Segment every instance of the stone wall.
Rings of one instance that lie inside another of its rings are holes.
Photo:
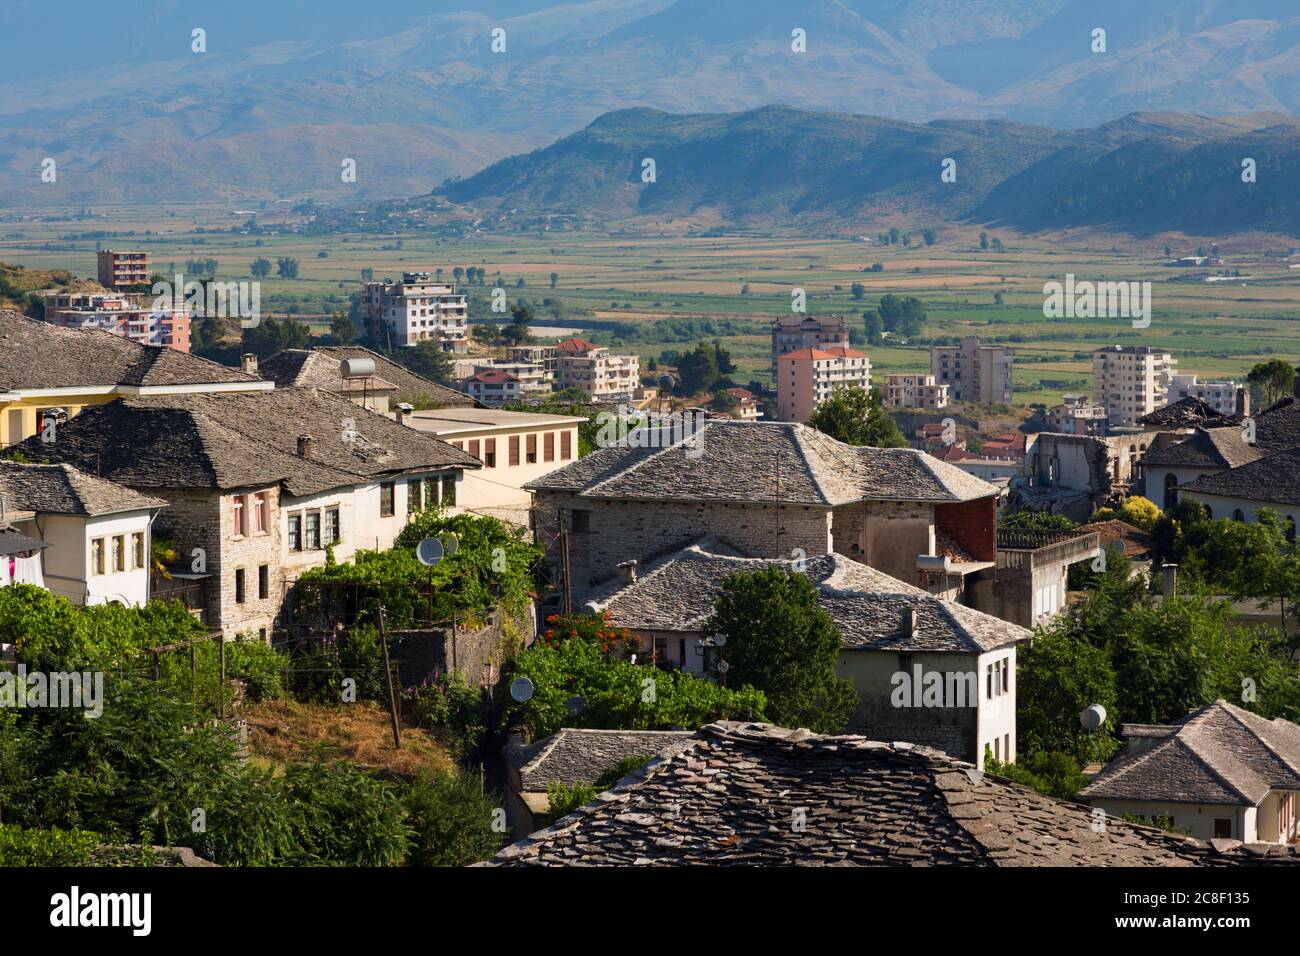
[[[458,670],[469,685],[493,690],[498,683],[503,663],[521,641],[524,647],[531,642],[536,632],[531,608],[512,618],[503,611],[494,612],[483,627],[475,628],[466,627],[398,630],[390,633],[390,658],[396,663],[402,684],[412,686],[433,675]]]

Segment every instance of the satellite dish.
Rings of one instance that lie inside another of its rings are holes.
[[[417,559],[424,565],[432,567],[439,563],[444,555],[444,546],[437,538],[424,538],[416,548]]]
[[[677,381],[673,375],[665,373],[660,375],[657,381],[660,388],[666,391],[670,391],[676,387]]]
[[[1083,710],[1080,714],[1080,722],[1084,729],[1090,732],[1098,730],[1105,722],[1107,715],[1105,709],[1100,705],[1091,705]]]
[[[568,699],[566,703],[567,710],[570,717],[575,717],[581,714],[586,708],[586,702],[584,698],[580,696],[575,696]]]
[[[725,635],[718,634],[713,639],[713,646],[718,647],[722,647],[726,645],[727,639]]]
[[[510,684],[510,692],[512,699],[520,703],[524,703],[531,699],[534,693],[534,686],[531,680],[525,677],[518,677]]]
[[[445,555],[449,557],[457,553],[459,546],[459,537],[453,531],[445,534],[439,539],[445,551]]]
[[[719,662],[718,667],[719,672],[725,675],[729,669],[729,665],[727,661],[724,660]]]

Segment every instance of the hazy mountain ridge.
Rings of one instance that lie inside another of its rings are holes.
[[[331,0],[293,3],[297,18],[241,0],[215,8],[189,0],[143,0],[135,17],[86,16],[102,32],[95,53],[58,73],[20,49],[14,61],[34,64],[26,76],[0,61],[0,203],[91,202],[165,192],[177,199],[302,197],[371,198],[419,194],[449,176],[466,176],[513,152],[551,143],[610,112],[643,106],[677,113],[746,111],[772,103],[922,122],[937,117],[1006,120],[1058,128],[1085,127],[1136,111],[1165,110],[1208,114],[1300,110],[1300,18],[1292,0],[754,0],[595,0],[559,5],[540,0],[480,0],[481,12],[451,11],[454,0],[393,0],[375,4],[359,24],[354,6]],[[13,7],[0,13],[0,50],[48,24]],[[189,53],[189,29],[194,22],[208,24],[209,53]],[[38,164],[48,155],[61,162],[58,185],[41,184]],[[345,185],[336,171],[345,156],[359,159],[357,183]],[[81,19],[69,19],[67,45],[89,43]],[[1090,52],[1091,29],[1107,28],[1107,53]],[[790,52],[793,28],[807,30],[807,53]],[[506,29],[507,52],[490,51],[491,30]]]

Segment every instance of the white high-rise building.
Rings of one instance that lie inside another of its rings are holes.
[[[1107,346],[1093,352],[1093,400],[1106,407],[1110,427],[1139,427],[1139,419],[1171,402],[1169,393],[1176,361],[1170,352],[1145,346]]]
[[[393,346],[413,346],[424,340],[438,341],[445,351],[461,353],[468,351],[468,316],[465,296],[456,292],[454,283],[435,281],[428,272],[404,272],[400,283],[389,279],[366,283],[362,299],[363,315],[370,333],[386,344],[390,341]]]
[[[1200,382],[1197,375],[1174,375],[1169,394],[1169,404],[1191,397],[1201,400],[1222,414],[1231,416],[1242,410],[1239,405],[1242,400],[1239,394],[1246,388],[1235,381],[1213,382]]]

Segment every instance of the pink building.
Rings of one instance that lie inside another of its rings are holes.
[[[51,291],[44,293],[44,318],[47,323],[68,328],[105,330],[144,345],[165,346],[188,353],[190,349],[190,317],[185,309],[158,310],[142,303],[138,293],[74,293]]]
[[[778,373],[776,384],[779,419],[784,422],[806,422],[818,404],[830,395],[838,387],[856,386],[865,389],[870,389],[870,361],[867,355],[846,346],[833,346],[825,349],[807,348],[781,355],[777,359]]]

